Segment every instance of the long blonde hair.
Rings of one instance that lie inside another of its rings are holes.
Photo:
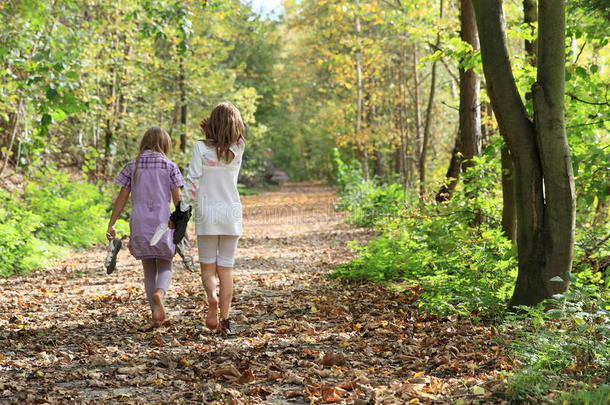
[[[144,150],[149,150],[157,152],[162,153],[166,156],[168,155],[171,149],[171,139],[168,133],[163,129],[157,126],[153,126],[146,131],[140,143],[139,149],[141,154]]]
[[[139,153],[135,161],[133,174],[132,177],[132,182],[136,184],[136,175],[140,159],[142,154],[145,150],[149,150],[161,153],[167,157],[171,149],[171,139],[168,133],[163,129],[157,126],[153,126],[145,132],[140,143]]]
[[[210,147],[215,148],[218,158],[227,162],[231,160],[229,147],[241,140],[244,141],[245,126],[239,111],[231,102],[222,102],[215,107],[210,116],[210,117],[203,121],[206,123],[203,128],[206,139],[204,142]]]

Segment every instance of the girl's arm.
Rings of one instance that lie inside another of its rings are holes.
[[[201,153],[199,149],[199,142],[196,142],[193,147],[192,151],[192,155],[188,166],[186,178],[186,187],[184,201],[192,206],[196,203],[197,191],[199,180],[203,173],[203,167]]]
[[[116,234],[114,226],[129,198],[130,190],[124,187],[121,187],[120,191],[115,201],[113,209],[110,220],[108,226],[106,237],[110,240],[116,239]]]
[[[176,187],[172,189],[171,188],[171,192],[172,200],[176,209],[179,209],[178,205],[181,199],[181,187]],[[175,225],[170,219],[168,222],[168,228],[173,229],[175,229]]]
[[[177,206],[181,199],[181,187],[176,187],[171,190],[172,200],[174,204],[174,206]]]

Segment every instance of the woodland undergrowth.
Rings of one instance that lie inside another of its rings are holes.
[[[336,152],[337,182],[340,195],[337,208],[347,211],[349,223],[374,228],[378,236],[364,245],[353,244],[358,254],[353,260],[337,268],[330,276],[379,283],[390,289],[421,288],[419,304],[422,311],[451,319],[465,318],[497,327],[504,337],[502,343],[509,346],[519,368],[505,376],[505,395],[509,400],[569,404],[607,404],[610,400],[610,316],[610,275],[594,265],[600,262],[593,259],[610,256],[610,251],[600,243],[604,231],[591,226],[585,212],[579,212],[574,265],[569,292],[533,308],[521,308],[513,313],[506,311],[517,273],[516,253],[510,241],[503,235],[500,223],[502,204],[497,157],[500,144],[491,144],[466,173],[463,183],[446,203],[431,203],[407,192],[400,183],[377,179],[363,180],[359,163],[355,161],[346,164]]]

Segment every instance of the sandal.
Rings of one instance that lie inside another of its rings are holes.
[[[118,254],[122,246],[122,243],[120,239],[114,239],[109,242],[108,248],[108,252],[104,264],[106,271],[108,275],[113,273],[116,267],[116,263]]]
[[[232,334],[230,323],[230,318],[221,318],[219,323],[218,330],[218,334],[223,337],[225,337]]]

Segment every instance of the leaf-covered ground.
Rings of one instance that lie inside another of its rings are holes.
[[[0,402],[19,403],[203,403],[253,404],[314,403],[503,403],[496,391],[502,371],[512,367],[503,347],[495,342],[496,329],[455,320],[437,319],[417,312],[417,288],[400,294],[387,291],[378,286],[324,278],[330,269],[354,255],[346,244],[351,240],[365,240],[371,236],[368,230],[352,228],[332,208],[334,196],[331,188],[307,184],[294,184],[260,195],[244,197],[246,232],[240,243],[236,268],[236,291],[233,310],[234,337],[220,338],[203,327],[205,300],[198,273],[185,270],[177,260],[167,304],[169,319],[162,328],[150,329],[139,264],[125,251],[120,252],[117,272],[108,277],[102,269],[104,250],[100,248],[79,253],[54,269],[0,280]]]

